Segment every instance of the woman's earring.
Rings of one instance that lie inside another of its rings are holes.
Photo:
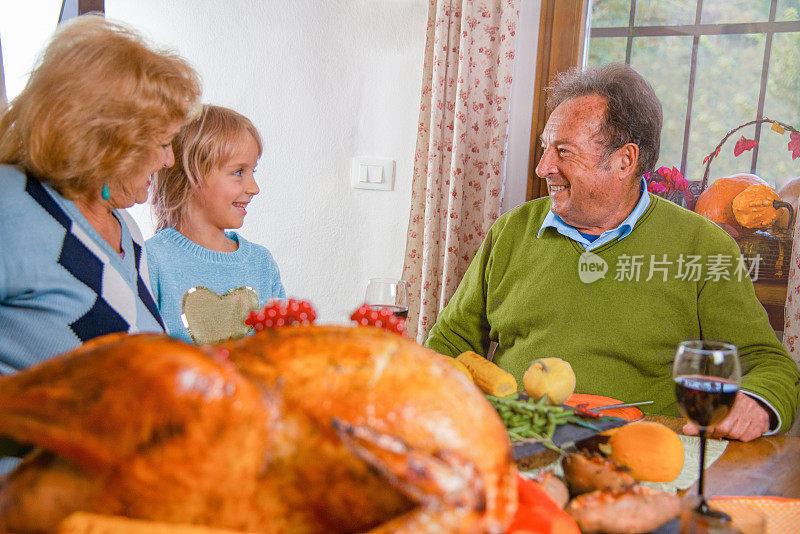
[[[103,200],[109,200],[110,196],[110,191],[107,183],[104,183],[101,190],[101,196]]]

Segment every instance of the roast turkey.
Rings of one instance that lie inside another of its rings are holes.
[[[53,532],[64,517],[78,510],[168,522],[196,524],[267,533],[400,532],[503,532],[516,508],[516,471],[504,425],[476,387],[441,356],[393,333],[370,327],[309,326],[266,330],[241,341],[200,348],[160,335],[110,335],[15,375],[0,378],[0,435],[34,447],[17,469],[0,481],[0,532]]]

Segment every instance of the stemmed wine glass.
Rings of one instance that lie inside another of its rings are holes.
[[[374,306],[391,309],[395,316],[399,318],[406,319],[408,312],[409,305],[408,294],[408,283],[404,280],[384,278],[373,278],[368,281],[365,296],[365,303]]]
[[[725,519],[726,514],[709,508],[704,497],[704,477],[706,434],[708,427],[719,423],[727,417],[735,401],[741,377],[741,369],[736,346],[725,343],[701,340],[683,341],[677,347],[673,368],[673,374],[678,405],[684,416],[698,427],[700,442],[699,504],[697,509],[701,514]]]

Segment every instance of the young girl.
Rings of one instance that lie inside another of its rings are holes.
[[[225,229],[241,227],[249,202],[260,192],[253,174],[262,150],[261,137],[251,121],[235,111],[217,106],[206,105],[198,118],[184,126],[172,142],[176,163],[173,167],[160,170],[151,184],[153,208],[156,220],[156,234],[146,242],[151,287],[160,312],[170,335],[192,343],[191,337],[181,318],[183,296],[192,286],[203,286],[221,295],[234,288],[246,286],[256,290],[260,306],[275,297],[284,299],[285,293],[276,264],[267,248],[249,242],[236,233]]]

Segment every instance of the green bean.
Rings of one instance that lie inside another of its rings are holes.
[[[572,409],[547,404],[547,398],[543,397],[537,401],[527,400],[520,400],[517,396],[500,398],[491,396],[486,396],[498,412],[507,430],[512,441],[518,441],[524,439],[534,439],[541,440],[548,448],[559,449],[552,444],[552,437],[557,426],[569,422],[574,415]]]
[[[555,420],[551,419],[548,424],[547,426],[546,435],[551,440],[555,432],[556,424]]]
[[[521,400],[517,395],[499,398],[487,394],[487,399],[497,411],[512,441],[527,439],[540,440],[545,447],[561,452],[559,448],[552,443],[552,438],[558,426],[570,423],[592,429],[599,432],[597,427],[575,415],[575,410],[568,406],[552,406],[548,404],[546,396],[536,401],[530,400]]]

